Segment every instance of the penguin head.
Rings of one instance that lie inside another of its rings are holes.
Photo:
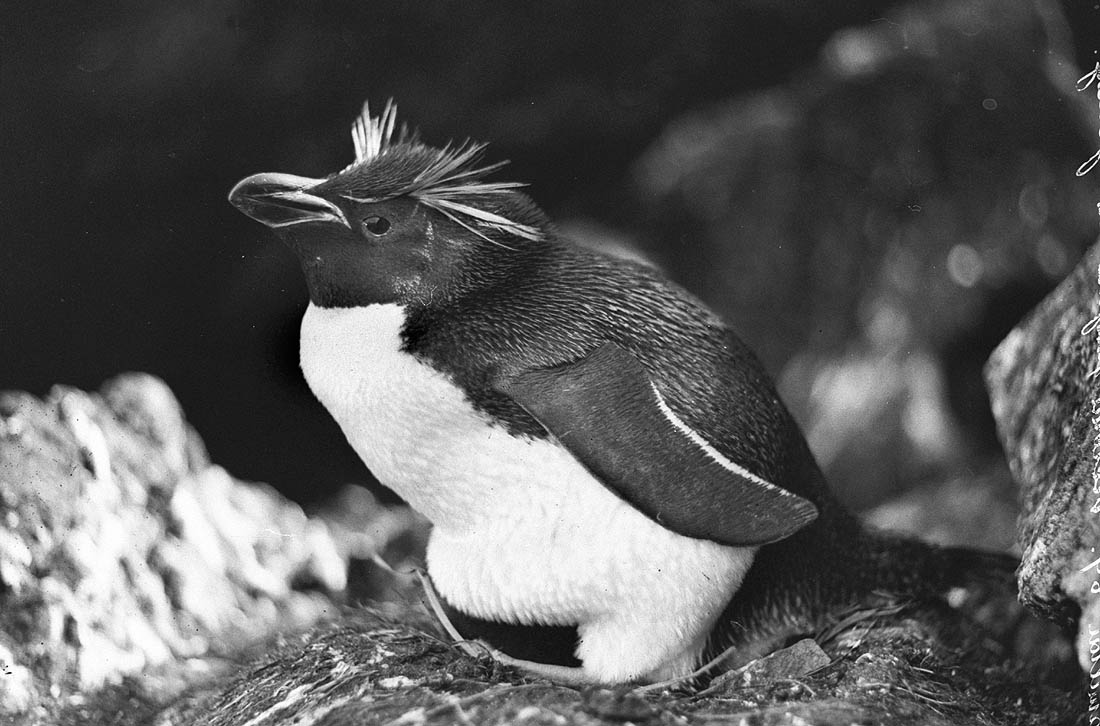
[[[491,277],[489,258],[515,256],[549,235],[549,223],[539,208],[511,182],[486,182],[484,178],[507,162],[482,165],[484,145],[468,142],[431,148],[405,126],[395,129],[396,108],[391,100],[379,118],[371,116],[367,104],[351,129],[357,158],[343,170],[322,180],[280,173],[259,173],[241,180],[229,194],[229,201],[246,215],[270,227],[294,252],[302,266],[312,302],[323,307],[351,307],[377,303],[405,303],[443,298]]]

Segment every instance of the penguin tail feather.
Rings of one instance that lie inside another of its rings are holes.
[[[1020,560],[1014,556],[1006,553],[978,550],[962,547],[943,547],[938,549],[935,556],[943,563],[943,583],[949,587],[966,587],[973,584],[1016,589],[1016,574],[1020,565]]]

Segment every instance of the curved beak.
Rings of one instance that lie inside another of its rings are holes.
[[[305,190],[320,184],[324,180],[277,173],[262,173],[250,176],[237,183],[229,194],[228,201],[249,217],[272,228],[280,228],[308,222],[335,222],[351,228],[342,210],[330,202]]]

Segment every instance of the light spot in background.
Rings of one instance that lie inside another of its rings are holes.
[[[909,441],[916,451],[928,460],[942,460],[947,457],[953,443],[951,418],[945,404],[946,399],[945,384],[937,363],[929,355],[915,354],[904,363],[904,378],[908,385],[908,399],[903,413],[902,426]]]
[[[1044,274],[1052,278],[1060,278],[1067,272],[1068,264],[1068,254],[1063,244],[1054,236],[1048,233],[1041,236],[1035,248],[1036,259]]]
[[[911,249],[900,244],[901,234],[896,230],[892,230],[891,235],[890,251],[884,263],[887,279],[894,288],[904,293],[912,293],[916,288],[921,275],[921,265],[920,261]]]
[[[970,288],[977,284],[982,278],[984,265],[980,255],[974,248],[966,244],[956,244],[949,252],[947,258],[947,270],[952,280],[960,286]]]
[[[838,75],[854,75],[867,74],[878,71],[884,64],[902,54],[934,57],[938,52],[935,27],[918,13],[901,11],[889,17],[873,18],[870,28],[851,28],[837,31],[824,47],[823,59]]]
[[[825,50],[825,58],[835,71],[842,75],[870,73],[884,57],[883,49],[875,36],[861,29],[848,29],[837,32],[830,41]]]
[[[993,98],[986,98],[981,101],[983,109],[988,111],[992,111],[997,109],[998,105],[997,101]]]
[[[978,36],[985,28],[995,25],[985,14],[980,7],[960,3],[945,11],[945,17],[952,26],[965,36],[970,37]]]
[[[957,609],[961,608],[967,602],[968,593],[965,588],[957,587],[949,590],[946,595],[946,599],[950,607]]]
[[[876,301],[871,304],[872,311],[865,325],[868,338],[879,351],[893,350],[897,348],[910,338],[912,333],[909,319],[904,310],[889,303]]]
[[[946,464],[960,450],[959,436],[947,402],[946,385],[938,363],[927,350],[896,350],[885,353],[870,346],[860,346],[843,353],[827,356],[798,355],[785,366],[779,385],[784,395],[802,399],[799,416],[811,448],[826,471],[852,472],[848,462],[859,461],[859,470],[874,480],[893,477],[901,465]],[[886,490],[852,486],[854,480],[844,477],[836,481],[838,494],[856,509],[880,501]]]
[[[1038,184],[1030,184],[1021,189],[1018,199],[1018,213],[1021,219],[1030,226],[1038,228],[1045,224],[1049,215],[1049,203],[1045,187]]]
[[[898,395],[896,379],[882,368],[887,365],[881,357],[873,359],[861,352],[850,356],[821,360],[808,357],[792,361],[788,368],[803,366],[810,371],[809,406],[810,411],[804,424],[807,440],[822,466],[827,468],[838,459],[852,440],[859,439],[865,430],[868,421],[879,421]]]

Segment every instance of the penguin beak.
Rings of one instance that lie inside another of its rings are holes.
[[[249,217],[274,229],[310,222],[335,222],[351,228],[342,210],[330,202],[305,190],[320,184],[324,180],[277,173],[262,173],[247,177],[236,184],[229,194],[228,201]]]

